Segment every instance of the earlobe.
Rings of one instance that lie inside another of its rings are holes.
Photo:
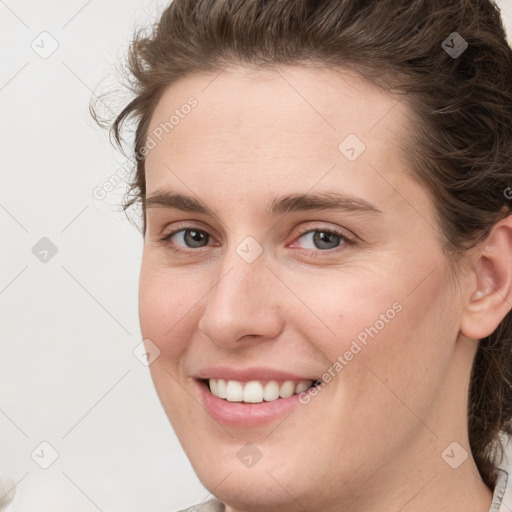
[[[472,301],[476,301],[480,300],[484,296],[489,294],[491,290],[488,287],[485,291],[479,290],[477,290],[474,294],[472,298]]]
[[[474,259],[468,286],[467,301],[464,306],[461,322],[460,331],[464,336],[475,339],[482,339],[492,334],[512,307],[512,214],[495,224],[484,241],[481,242],[474,252]]]

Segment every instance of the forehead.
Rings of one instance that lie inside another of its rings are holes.
[[[176,141],[194,133],[211,137],[218,133],[219,140],[226,134],[239,138],[257,135],[257,142],[266,139],[270,143],[276,131],[285,131],[291,138],[290,143],[297,137],[308,138],[317,135],[336,140],[349,133],[367,134],[378,137],[377,125],[384,125],[386,133],[390,127],[401,128],[408,121],[399,98],[374,86],[357,74],[346,70],[317,69],[297,66],[266,69],[256,69],[236,67],[213,73],[190,75],[176,82],[165,90],[153,113],[148,132],[150,135],[161,127],[159,139],[171,133]],[[187,104],[192,97],[197,104],[192,109]]]
[[[211,186],[229,188],[253,193],[255,184],[268,194],[277,188],[296,189],[301,192],[319,182],[327,188],[343,185],[358,193],[376,185],[376,172],[386,173],[388,180],[395,181],[408,168],[402,145],[405,136],[411,128],[407,108],[397,97],[374,86],[353,72],[302,67],[263,69],[226,68],[220,72],[190,75],[168,87],[155,108],[148,130],[152,148],[146,158],[147,194],[165,187],[180,188],[187,184],[198,192],[211,192]],[[384,192],[388,195],[393,189],[386,185]],[[185,182],[177,176],[187,177]]]

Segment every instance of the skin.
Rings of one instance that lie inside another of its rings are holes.
[[[468,446],[466,400],[471,365],[479,338],[491,333],[510,309],[510,218],[499,221],[483,244],[470,252],[456,280],[439,243],[432,202],[425,188],[412,179],[402,143],[414,126],[404,103],[348,72],[294,67],[266,70],[231,67],[218,74],[192,75],[169,86],[155,109],[148,134],[194,95],[199,104],[149,151],[146,161],[147,197],[164,190],[201,199],[215,212],[214,216],[160,207],[148,208],[140,282],[139,310],[142,335],[156,345],[161,353],[149,368],[161,403],[200,481],[233,512],[238,511],[460,511],[488,512],[492,495],[479,476]],[[283,419],[255,427],[227,427],[216,422],[202,406],[192,380],[199,369],[222,364],[236,367],[267,366],[302,375],[321,375],[350,348],[352,341],[398,301],[402,309],[316,396]],[[264,207],[278,195],[327,191],[353,195],[375,204],[382,214],[316,210],[268,217]],[[337,247],[327,250],[305,232],[335,228],[354,238],[353,246],[337,238]],[[352,163],[337,148],[350,132],[366,143],[366,150]],[[235,249],[249,235],[261,245],[263,253],[251,264],[243,260]],[[187,227],[208,232],[202,247],[188,245],[182,231],[164,243],[163,236]],[[455,470],[440,455],[453,441],[470,456]],[[258,463],[248,469],[236,454],[249,441],[263,454]]]

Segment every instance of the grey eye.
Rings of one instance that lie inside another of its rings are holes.
[[[206,232],[200,230],[187,228],[188,229],[183,229],[173,234],[172,237],[178,237],[182,239],[186,247],[193,248],[203,247],[203,246],[207,245],[210,237]]]

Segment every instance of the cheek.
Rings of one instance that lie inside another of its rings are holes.
[[[200,279],[192,279],[189,272],[177,269],[173,270],[153,263],[149,257],[142,262],[139,283],[139,317],[142,336],[151,340],[159,347],[162,360],[177,359],[182,354],[199,319],[197,315],[198,309],[197,301],[206,293],[206,285],[202,284]]]
[[[457,310],[447,285],[446,275],[439,272],[428,279],[412,292],[392,291],[388,293],[375,291],[371,299],[347,305],[353,315],[357,315],[357,326],[352,326],[349,317],[340,318],[340,331],[344,328],[348,335],[343,341],[345,348],[350,345],[347,355],[353,358],[346,376],[350,378],[350,387],[358,389],[359,405],[353,404],[353,408],[359,408],[371,424],[377,424],[381,416],[393,411],[391,423],[395,427],[415,424],[421,429],[422,425],[410,411],[421,418],[429,417],[433,404],[439,402],[452,360],[454,343],[457,336]],[[416,274],[411,274],[411,283],[417,281]],[[352,356],[351,351],[358,351],[357,355]]]
[[[391,286],[385,276],[380,275],[377,268],[364,267],[352,270],[347,268],[342,271],[328,270],[322,273],[306,273],[302,274],[289,272],[282,277],[296,297],[289,294],[287,307],[283,309],[290,315],[288,319],[291,326],[300,329],[304,341],[313,343],[316,349],[324,354],[333,363],[337,357],[350,349],[354,341],[363,348],[370,345],[371,340],[381,337],[400,316],[403,308],[399,286]],[[353,353],[358,352],[357,346],[353,346]]]
[[[189,279],[187,273],[182,270],[173,270],[154,263],[149,256],[142,261],[139,283],[139,317],[141,332],[144,339],[149,339],[160,349],[160,354],[149,367],[152,380],[163,407],[179,437],[184,436],[186,432],[186,426],[179,419],[193,416],[198,413],[196,403],[190,400],[190,396],[184,389],[180,376],[180,372],[186,351],[190,344],[190,340],[199,320],[196,303],[207,291],[197,288],[198,281]]]
[[[303,288],[303,300],[321,315],[322,320],[335,334],[330,333],[325,326],[320,330],[311,313],[305,318],[303,309],[297,312],[295,325],[300,325],[303,329],[300,336],[322,353],[325,373],[320,377],[325,381],[329,380],[325,388],[304,407],[326,420],[315,427],[326,439],[339,437],[345,440],[340,453],[350,445],[353,461],[364,460],[371,452],[380,453],[384,450],[406,449],[411,436],[419,432],[429,434],[418,417],[427,420],[434,404],[439,403],[447,373],[457,329],[455,320],[456,312],[446,285],[446,276],[440,273],[423,282],[414,292],[409,293],[418,283],[417,272],[411,271],[410,275],[403,275],[393,283],[376,273],[352,281],[345,275],[330,283],[315,280]],[[322,409],[326,402],[338,405],[327,410]]]
[[[352,382],[359,381],[358,389],[367,391],[371,403],[375,394],[375,388],[388,386],[405,398],[414,393],[419,397],[423,394],[433,393],[443,380],[458,331],[456,305],[450,293],[446,271],[440,263],[438,270],[421,282],[421,277],[428,274],[429,269],[419,270],[416,265],[406,265],[383,272],[380,268],[368,266],[356,272],[338,272],[301,280],[298,275],[289,274],[286,281],[301,300],[301,305],[294,307],[294,318],[289,318],[290,325],[300,330],[300,338],[313,345],[315,350],[321,353],[325,366],[333,381],[342,372],[351,374]]]

